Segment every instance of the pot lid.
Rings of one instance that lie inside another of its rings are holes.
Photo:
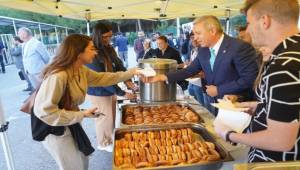
[[[148,59],[144,59],[139,61],[139,66],[140,68],[151,67],[154,69],[166,69],[175,68],[176,70],[177,65],[177,61],[172,59],[168,59],[154,58],[150,58]]]

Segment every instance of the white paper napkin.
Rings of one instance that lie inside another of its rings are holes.
[[[156,74],[155,70],[151,67],[146,67],[143,69],[138,70],[139,73],[144,75],[146,77],[152,77],[156,75]]]
[[[231,128],[235,131],[239,133],[243,132],[244,129],[250,124],[251,120],[251,116],[248,114],[243,111],[245,111],[249,109],[247,108],[238,108],[234,106],[234,104],[229,101],[219,100],[219,103],[212,103],[213,106],[218,108],[219,110],[218,114],[216,118],[216,121],[220,121],[221,122],[225,125]]]

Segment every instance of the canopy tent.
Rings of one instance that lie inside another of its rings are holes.
[[[244,2],[243,0],[0,0],[0,6],[10,8],[52,15],[62,17],[92,21],[104,19],[145,19],[156,20],[171,19],[179,17],[195,17],[203,15],[214,15],[218,17],[228,17],[227,14],[235,15],[240,13],[239,9],[241,8]]]

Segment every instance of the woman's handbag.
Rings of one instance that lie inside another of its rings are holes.
[[[37,94],[41,85],[41,82],[37,87],[35,91],[26,99],[20,109],[20,111],[25,112],[23,113],[31,114],[31,113],[35,100]],[[68,83],[67,83],[64,95],[62,97],[59,103],[59,107],[62,108],[69,110],[72,110],[72,101],[71,96],[69,92]]]
[[[39,141],[43,141],[47,135],[48,136],[50,134],[57,135],[55,136],[60,136],[64,134],[65,128],[64,126],[51,126],[45,123],[41,120],[34,114],[34,109],[32,104],[31,117],[31,122],[32,136],[34,140]],[[77,109],[72,109],[72,99],[69,91],[68,84],[69,83],[67,83],[64,94],[63,94],[58,106],[60,109],[73,110],[79,110]]]
[[[37,87],[35,91],[26,99],[20,109],[20,111],[25,112],[23,113],[31,114],[31,112],[33,108],[34,102],[38,91],[41,85],[41,82]]]

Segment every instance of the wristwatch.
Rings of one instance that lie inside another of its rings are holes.
[[[231,143],[230,144],[235,146],[236,145],[238,144],[236,143],[231,141],[229,137],[231,133],[236,133],[236,131],[230,130],[232,131],[228,131],[225,136],[226,143],[227,142]]]

